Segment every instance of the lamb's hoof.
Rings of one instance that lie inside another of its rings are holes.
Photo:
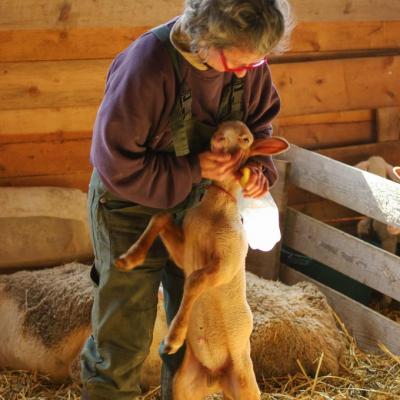
[[[126,272],[131,270],[138,266],[143,264],[145,260],[146,256],[143,252],[140,247],[136,247],[118,257],[114,262],[115,267],[120,270]]]
[[[176,353],[182,345],[184,343],[177,343],[171,342],[166,339],[165,339],[163,343],[162,349],[162,353],[164,354],[171,355]]]
[[[134,264],[133,266],[129,261],[129,259],[123,256],[117,258],[114,262],[115,267],[119,270],[127,272],[134,268]]]
[[[165,346],[163,350],[163,354],[165,354],[170,355],[175,353],[177,351],[173,351],[173,348],[172,347],[168,345],[169,346]]]

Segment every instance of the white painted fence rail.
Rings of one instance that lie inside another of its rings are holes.
[[[280,158],[291,162],[292,166],[289,177],[289,181],[302,189],[333,201],[382,222],[400,227],[400,184],[391,181],[353,167],[311,151],[292,145],[289,151],[280,156]]]

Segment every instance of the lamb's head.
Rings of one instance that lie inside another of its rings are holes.
[[[226,121],[219,125],[211,140],[211,151],[216,152],[233,153],[240,149],[243,153],[243,164],[249,157],[256,156],[262,156],[275,155],[284,152],[289,149],[289,144],[285,139],[278,137],[269,137],[261,139],[255,139],[247,126],[242,121]]]
[[[219,125],[211,140],[211,150],[214,152],[233,153],[239,150],[242,152],[240,164],[238,168],[239,169],[243,166],[250,157],[257,156],[269,156],[278,154],[288,150],[289,144],[285,139],[278,137],[269,137],[261,139],[255,139],[247,126],[242,121],[226,121]]]
[[[254,141],[253,135],[248,128],[243,122],[239,121],[228,121],[220,124],[215,132],[212,137],[211,142],[211,149],[213,152],[224,153],[233,153],[240,149],[244,154],[248,152],[250,148]]]

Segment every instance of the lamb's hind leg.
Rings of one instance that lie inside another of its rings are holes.
[[[224,399],[235,400],[260,400],[261,397],[259,388],[256,379],[251,358],[250,357],[250,342],[246,348],[246,353],[241,356],[236,360],[232,360],[232,365],[221,380],[221,383],[224,395]]]
[[[170,243],[175,242],[175,249],[174,253],[180,256],[184,252],[182,251],[183,245],[183,238],[182,229],[174,223],[171,215],[167,213],[160,213],[153,216],[145,230],[136,242],[122,255],[114,261],[116,268],[124,271],[128,271],[143,263],[150,248],[156,238],[160,233],[167,232]],[[179,256],[176,261],[173,253],[171,255],[175,262],[180,261]]]
[[[186,348],[184,359],[181,366],[176,373],[173,384],[173,400],[203,400],[205,396],[219,391],[220,388],[218,380],[210,381],[207,369],[201,365],[194,355],[189,345]]]

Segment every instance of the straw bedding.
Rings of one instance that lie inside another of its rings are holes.
[[[384,345],[380,345],[381,350],[378,354],[366,353],[358,348],[353,338],[349,335],[341,322],[337,319],[339,325],[346,342],[346,351],[339,376],[320,376],[318,368],[315,376],[308,376],[304,373],[299,373],[293,376],[271,378],[260,383],[263,392],[261,400],[304,399],[347,399],[356,400],[360,399],[383,400],[400,399],[400,357],[391,353]],[[80,400],[80,387],[76,383],[56,385],[44,376],[40,376],[22,371],[1,371],[0,376],[0,400]],[[155,388],[142,397],[146,400],[159,400],[159,389]],[[316,362],[321,366],[323,359],[323,353]],[[215,395],[213,399],[222,399],[222,396]]]

